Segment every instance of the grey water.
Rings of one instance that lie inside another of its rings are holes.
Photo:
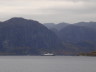
[[[80,56],[0,56],[0,72],[96,72],[96,57],[90,57],[84,56],[86,57]]]

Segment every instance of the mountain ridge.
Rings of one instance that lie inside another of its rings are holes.
[[[0,22],[0,55],[41,55],[47,53],[52,53],[56,55],[78,55],[78,54],[83,52],[88,53],[86,52],[96,51],[96,44],[95,46],[96,38],[95,23],[95,22],[93,23],[91,27],[90,26],[91,21],[88,25],[84,25],[87,23],[82,22],[81,21],[82,25],[78,24],[79,23],[73,25],[73,24],[64,23],[60,23],[57,25],[54,24],[50,26],[49,24],[49,28],[45,26],[45,25],[38,22],[38,21],[27,19],[15,17],[3,22]],[[94,28],[94,29],[92,28],[93,26]]]
[[[58,50],[63,49],[64,47],[62,43],[59,39],[55,34],[40,23],[36,21],[32,20],[28,20],[21,18],[13,18],[11,19],[10,19],[6,21],[1,23],[0,26],[0,40],[1,54],[2,52],[15,53],[17,55],[25,55],[23,54],[28,55],[26,54],[32,55],[37,54],[35,55],[40,55],[41,53],[50,52],[55,53],[57,49]]]

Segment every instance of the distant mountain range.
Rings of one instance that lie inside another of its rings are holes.
[[[65,22],[57,24],[51,23],[44,23],[45,26],[49,29],[55,29],[60,30],[65,27],[71,24],[67,23],[63,23]]]
[[[58,24],[53,27],[48,28],[53,31],[53,32],[57,34],[57,36],[61,39],[64,44],[65,47],[73,53],[74,51],[75,53],[78,52],[76,53],[82,52],[86,52],[95,51],[96,49],[96,43],[95,45],[96,41],[96,22],[78,22],[80,23],[71,24],[65,23],[67,24],[64,23]],[[47,27],[45,23],[44,25]],[[63,27],[61,28],[60,29],[59,27]],[[58,27],[58,28],[57,29],[56,26]],[[50,23],[49,25],[51,26]]]
[[[52,29],[53,28],[54,30],[54,28],[58,30],[60,30],[69,25],[70,27],[70,25],[81,26],[92,28],[96,29],[96,22],[81,22],[75,23],[71,24],[73,23],[69,24],[71,23],[67,23],[61,22],[63,23],[54,24],[56,23],[44,23],[44,24],[47,28]]]
[[[52,23],[42,24],[37,21],[24,19],[25,18],[17,18],[15,17],[3,22],[0,22],[0,55],[41,55],[47,53],[52,53],[56,55],[78,55],[78,54],[83,52],[85,53],[89,52],[94,51],[96,50],[96,44],[95,46],[96,40],[96,32],[95,28],[96,23],[94,22],[90,22],[86,23],[84,22],[73,24],[64,23],[56,24]]]

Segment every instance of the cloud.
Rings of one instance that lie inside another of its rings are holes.
[[[95,22],[96,18],[95,20],[96,14],[96,0],[0,0],[0,17],[4,17],[0,19],[4,20],[2,19],[7,19],[8,17],[19,16],[27,18],[36,19],[42,22],[47,22],[49,21],[53,22],[51,21],[56,22],[65,21],[74,22],[82,20],[89,20],[89,21],[93,19]]]

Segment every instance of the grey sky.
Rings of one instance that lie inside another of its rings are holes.
[[[36,20],[42,23],[52,22],[55,23],[64,22],[73,23],[83,21],[96,21],[96,0],[0,0],[0,21],[3,21],[13,17],[24,17],[24,18]]]

